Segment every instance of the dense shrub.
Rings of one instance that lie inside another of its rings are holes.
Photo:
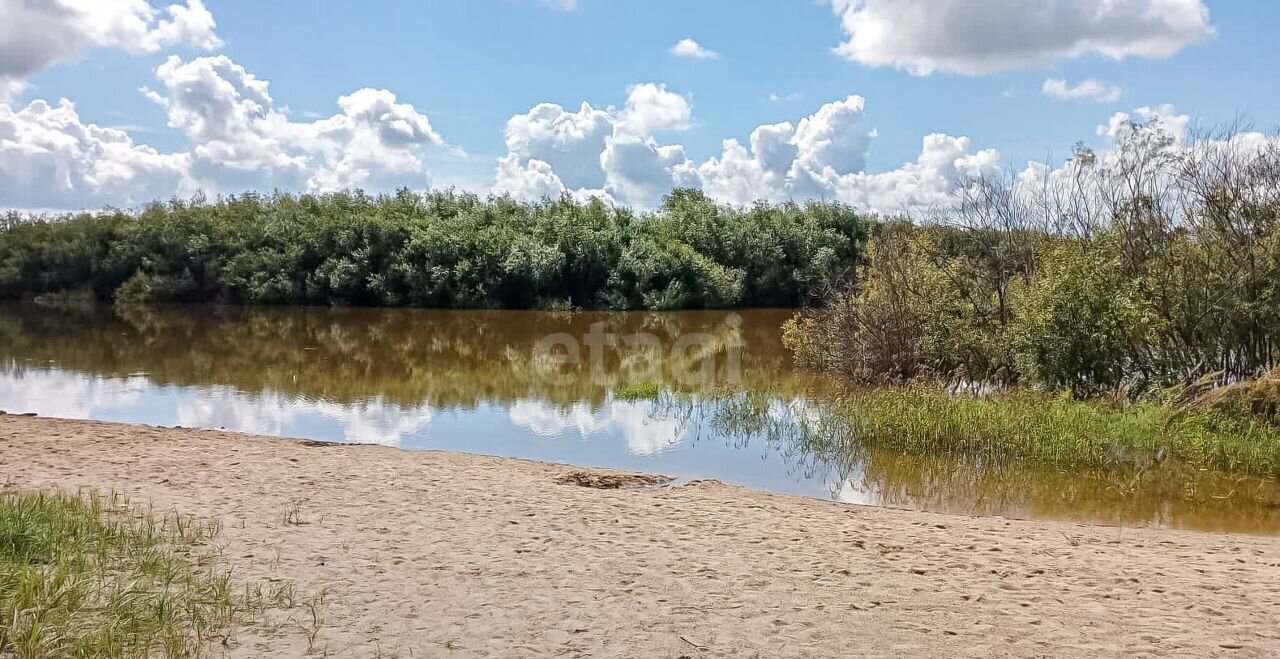
[[[566,199],[527,203],[448,192],[371,197],[359,192],[311,196],[245,194],[208,203],[201,201],[156,204],[137,214],[112,212],[51,218],[27,218],[10,214],[0,226],[0,298],[23,298],[74,293],[102,300],[443,307],[448,308],[568,308],[666,309],[740,307],[797,307],[818,299],[848,277],[858,262],[872,221],[843,205],[831,203],[760,205],[743,210],[716,205],[697,191],[677,189],[655,213],[641,214],[595,202],[581,203]]]
[[[1112,153],[1101,158],[1081,149],[1061,171],[1040,182],[977,180],[960,186],[956,203],[935,223],[885,225],[867,248],[869,263],[849,287],[831,296],[825,308],[802,313],[788,325],[785,338],[803,364],[839,372],[861,382],[901,381],[931,376],[954,385],[985,387],[1019,383],[1084,397],[1113,392],[1131,398],[1207,379],[1218,386],[1256,378],[1280,362],[1280,137],[1226,132],[1179,144],[1157,125],[1129,125]]]
[[[1045,248],[1038,262],[1038,273],[1021,297],[1015,335],[1019,372],[1031,380],[1052,389],[1068,389],[1084,396],[1124,388],[1135,376],[1136,359],[1130,348],[1148,342],[1148,331],[1141,312],[1142,302],[1136,286],[1121,273],[1115,241],[1103,238],[1087,250],[1078,242],[1062,242]]]

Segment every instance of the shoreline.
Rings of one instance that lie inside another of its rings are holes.
[[[225,656],[300,656],[309,651],[337,656],[755,656],[872,656],[1103,655],[1189,653],[1199,656],[1271,656],[1280,650],[1280,537],[988,518],[860,506],[699,480],[661,488],[603,489],[579,486],[625,472],[481,455],[295,440],[216,431],[10,415],[0,415],[0,479],[15,487],[116,490],[172,510],[222,520],[227,558],[239,579],[292,580],[300,592],[325,593],[323,621],[310,639],[300,612],[284,612],[274,628],[242,630]],[[289,507],[295,507],[302,523],[285,523]]]

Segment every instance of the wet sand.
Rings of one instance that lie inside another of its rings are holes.
[[[338,446],[217,432],[0,415],[0,479],[16,487],[114,490],[153,501],[157,507],[223,520],[226,555],[241,582],[294,582],[299,600],[325,593],[315,621],[307,606],[272,613],[270,625],[240,631],[223,653],[237,657],[541,657],[1117,656],[1121,655],[1280,656],[1280,538],[964,517],[860,507],[760,492],[713,482],[667,487],[602,489],[580,485],[618,485],[609,472],[499,458],[364,446]]]

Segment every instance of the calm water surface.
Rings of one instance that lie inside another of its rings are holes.
[[[769,414],[785,420],[839,393],[835,381],[794,368],[778,331],[789,311],[637,313],[587,313],[341,309],[250,309],[204,306],[119,309],[0,305],[0,409],[60,417],[226,429],[241,432],[399,446],[409,450],[442,449],[656,472],[687,479],[715,478],[756,488],[861,503],[938,511],[1264,533],[1280,532],[1280,490],[1275,483],[1170,467],[1071,472],[984,464],[960,458],[859,451],[851,455],[817,455],[785,439],[725,430],[705,393],[767,389]],[[655,384],[664,393],[656,399],[627,397]]]

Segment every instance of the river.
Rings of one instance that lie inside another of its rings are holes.
[[[790,310],[695,311],[656,313],[410,310],[191,306],[127,307],[0,305],[0,410],[49,416],[202,428],[333,441],[384,444],[411,450],[449,450],[661,473],[685,480],[712,478],[756,488],[855,503],[968,514],[1263,533],[1280,532],[1280,491],[1273,483],[1196,470],[1136,472],[1122,468],[1076,472],[1021,465],[995,465],[953,457],[864,451],[850,456],[815,455],[784,440],[725,430],[706,394],[740,391],[766,392],[770,414],[783,417],[812,410],[841,391],[838,381],[795,368],[779,329]]]

